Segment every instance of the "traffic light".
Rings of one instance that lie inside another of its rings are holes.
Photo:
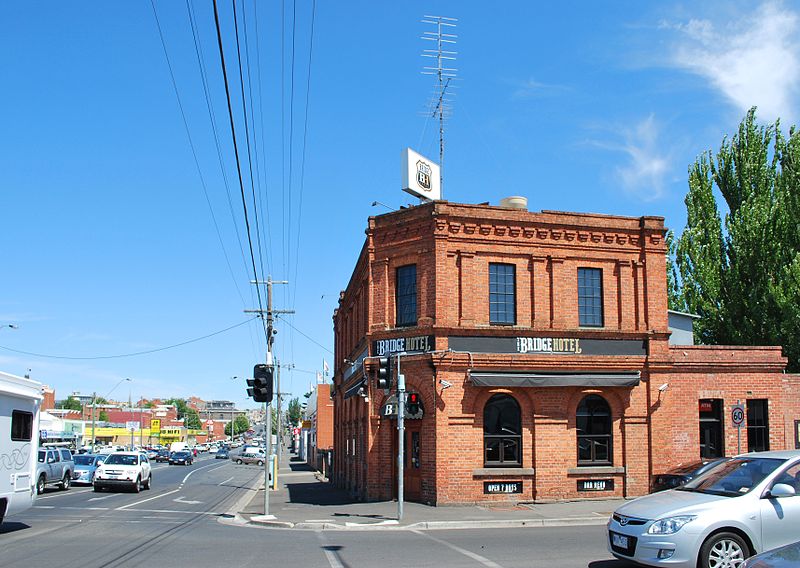
[[[391,358],[387,356],[388,357],[379,357],[379,362],[377,386],[382,389],[390,389],[393,381],[391,363]]]
[[[271,403],[273,396],[273,367],[263,364],[254,365],[253,378],[247,378],[248,387],[247,392],[248,396],[252,397],[255,402],[264,403]]]
[[[408,393],[406,401],[407,401],[407,410],[408,414],[415,416],[419,413],[420,409],[420,397],[418,393],[412,392],[413,393]]]

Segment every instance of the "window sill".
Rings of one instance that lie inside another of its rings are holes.
[[[535,472],[535,468],[504,467],[499,467],[497,468],[477,468],[473,470],[472,475],[476,477],[481,476],[501,477],[502,476],[513,476],[517,477],[522,476],[532,476]]]
[[[605,474],[625,474],[625,467],[605,466],[589,466],[587,467],[568,468],[567,473],[569,475]]]

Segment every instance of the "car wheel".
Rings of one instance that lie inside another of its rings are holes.
[[[706,540],[700,550],[700,568],[738,568],[742,566],[745,560],[751,555],[749,547],[745,541],[739,535],[729,532],[722,532],[713,535]]]
[[[237,459],[236,462],[239,466],[240,465],[244,462],[240,459]]]
[[[151,472],[147,479],[144,489],[149,490],[151,489],[152,479],[152,472]]]
[[[97,485],[93,485],[93,488],[94,492],[101,492],[102,488]]]
[[[37,494],[41,494],[44,493],[46,486],[46,480],[45,475],[41,475],[38,480],[37,483]]]
[[[141,489],[141,480],[138,476],[133,485],[133,490],[135,493],[139,493]]]
[[[257,464],[259,465],[257,466],[263,466],[264,464],[265,463],[261,460],[258,460]]]
[[[63,490],[67,490],[70,488],[71,482],[71,477],[70,472],[66,472],[60,484],[60,488]]]

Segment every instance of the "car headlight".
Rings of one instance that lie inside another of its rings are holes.
[[[656,520],[648,529],[647,534],[666,535],[673,534],[679,531],[683,526],[697,518],[697,515],[688,515],[684,516],[677,516]]]

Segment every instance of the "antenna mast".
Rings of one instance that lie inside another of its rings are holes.
[[[454,64],[448,61],[455,61],[458,52],[444,49],[449,44],[456,44],[457,35],[443,32],[443,30],[456,27],[457,19],[439,16],[424,15],[422,22],[436,26],[436,31],[425,31],[422,36],[423,40],[436,42],[436,48],[423,50],[422,56],[436,59],[436,65],[423,67],[422,75],[433,75],[437,77],[437,89],[431,102],[430,117],[438,118],[439,124],[439,147],[440,187],[443,196],[444,148],[444,126],[445,118],[450,116],[452,108],[449,103],[453,101],[446,97],[451,80],[456,78],[457,68],[447,66]]]

